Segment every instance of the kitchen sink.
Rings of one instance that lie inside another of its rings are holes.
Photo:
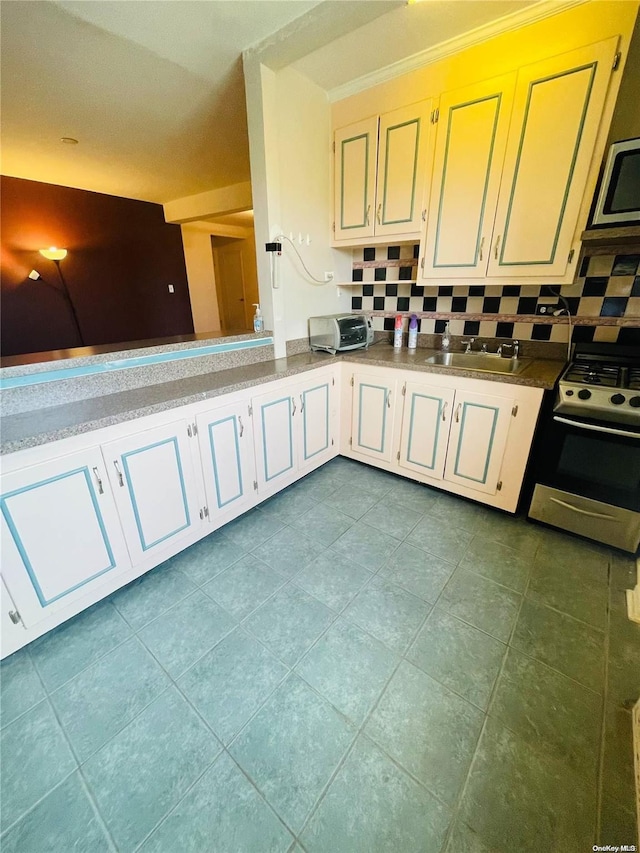
[[[518,374],[525,370],[532,362],[532,358],[504,358],[494,353],[450,353],[440,352],[428,357],[425,361],[429,364],[440,365],[455,368],[505,374]]]

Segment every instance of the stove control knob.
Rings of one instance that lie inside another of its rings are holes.
[[[625,402],[625,396],[621,394],[617,393],[613,395],[612,395],[610,399],[611,403],[615,405],[619,405]]]
[[[566,396],[572,396],[574,395],[574,391],[570,389],[569,389],[565,392],[566,394]]]
[[[578,393],[578,397],[583,400],[588,400],[591,396],[591,391],[587,389],[581,389]]]
[[[633,396],[629,401],[629,405],[635,408],[636,408],[640,407],[640,396]]]

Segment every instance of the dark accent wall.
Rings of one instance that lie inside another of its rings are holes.
[[[1,252],[1,355],[11,355],[75,347],[80,345],[69,307],[60,291],[61,284],[56,265],[39,254],[39,249],[54,246],[66,248],[69,253],[60,266],[76,309],[85,345],[116,343],[194,333],[180,226],[165,223],[161,205],[49,184],[4,176],[0,178]],[[33,268],[41,274],[43,281],[32,281],[27,277]],[[168,285],[173,284],[175,292],[169,294]]]

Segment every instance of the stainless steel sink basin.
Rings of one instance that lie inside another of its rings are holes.
[[[449,353],[441,352],[428,357],[425,361],[429,364],[446,366],[454,368],[472,370],[503,374],[518,374],[525,370],[534,359],[528,358],[520,358],[516,359],[504,358],[492,353]]]

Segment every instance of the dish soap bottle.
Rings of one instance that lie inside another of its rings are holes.
[[[260,305],[255,303],[253,304],[256,309],[253,319],[253,324],[254,332],[259,333],[264,331],[264,319],[261,313]]]
[[[444,331],[442,335],[441,344],[441,349],[445,351],[449,350],[451,343],[451,336],[449,328],[449,321],[447,321],[445,325]]]
[[[410,320],[409,326],[408,341],[408,350],[415,350],[417,346],[417,342],[418,324],[417,315],[412,314]]]

